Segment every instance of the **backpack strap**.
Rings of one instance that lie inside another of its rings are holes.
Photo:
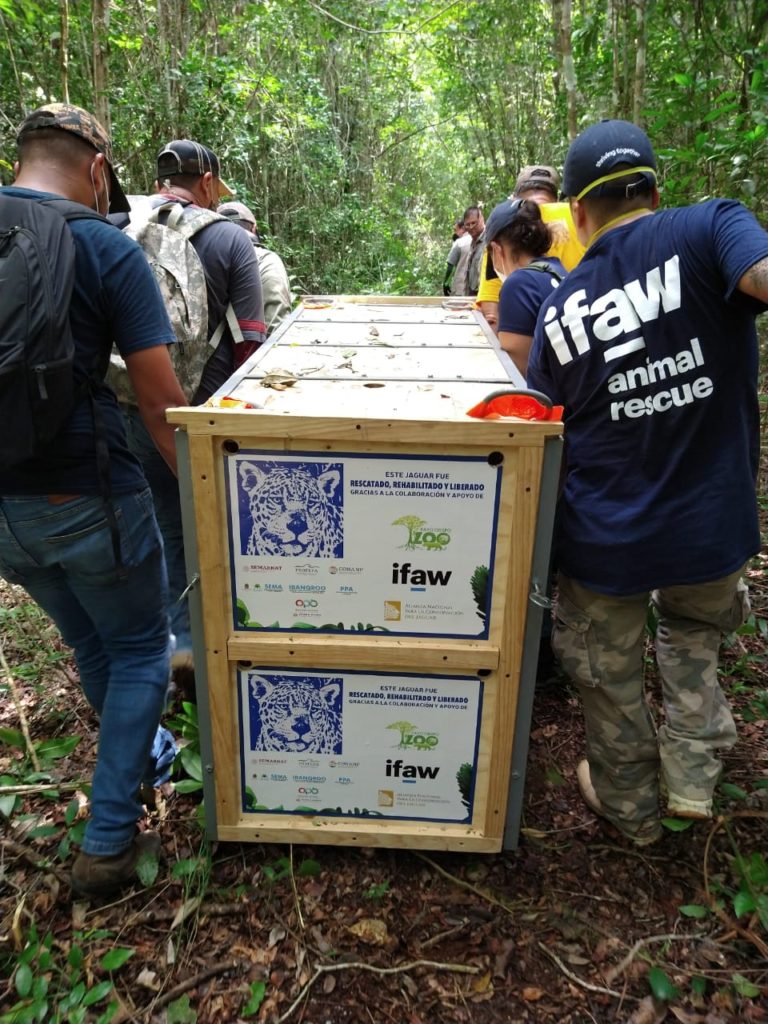
[[[106,428],[101,410],[96,399],[96,386],[104,381],[109,363],[112,340],[101,356],[98,365],[89,372],[79,389],[78,398],[89,397],[94,428],[94,440],[97,474],[103,506],[109,529],[117,573],[120,580],[125,579],[127,574],[122,555],[119,528],[112,499],[112,486],[110,470],[110,458]],[[61,214],[68,223],[77,220],[98,220],[119,230],[116,225],[112,225],[106,218],[82,205],[66,199],[41,200],[42,205],[49,206]]]
[[[524,269],[532,269],[539,272],[549,273],[553,277],[559,282],[563,281],[564,276],[559,270],[554,267],[547,261],[542,259],[543,260],[535,260],[528,264]]]
[[[228,325],[234,342],[236,344],[244,342],[244,337],[238,321],[232,303],[227,306],[224,317],[209,340],[209,344],[212,348],[216,349],[221,341],[225,330]]]

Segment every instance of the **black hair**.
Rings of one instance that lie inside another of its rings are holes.
[[[92,160],[97,151],[89,142],[69,130],[53,127],[32,130],[24,134],[18,141],[18,152],[19,162],[23,166],[25,162],[42,160],[59,163],[76,164],[84,163],[87,158]]]
[[[465,210],[462,219],[462,223],[469,215],[473,214],[481,215],[481,209],[477,206],[470,206]]]
[[[201,180],[202,174],[181,173],[172,175],[166,174],[158,178],[158,182],[162,186],[167,179],[172,187],[179,187],[190,191],[197,187],[197,183]]]
[[[593,215],[606,220],[614,216],[637,209],[650,208],[655,183],[647,172],[631,173],[632,169],[627,165],[617,165],[613,171],[628,170],[626,176],[604,183],[585,195],[579,202],[586,204]]]
[[[539,205],[532,201],[523,200],[514,220],[496,234],[492,241],[510,246],[514,254],[523,253],[536,257],[544,255],[552,246],[552,233],[548,225],[542,220]]]

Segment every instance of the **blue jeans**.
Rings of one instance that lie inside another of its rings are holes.
[[[181,598],[187,588],[187,581],[181,511],[178,481],[158,451],[137,410],[133,408],[123,407],[128,445],[131,451],[141,463],[146,478],[152,492],[157,520],[163,540],[170,599],[170,628],[176,639],[176,651],[186,653],[191,652],[192,646],[189,607],[187,597]]]
[[[100,718],[98,753],[92,788],[91,817],[86,827],[83,849],[88,854],[113,856],[130,846],[142,809],[138,792],[150,764],[150,754],[164,702],[169,673],[169,645],[167,625],[167,583],[161,542],[149,488],[134,494],[116,496],[113,500],[120,536],[125,578],[118,577],[110,532],[100,497],[82,496],[54,505],[45,497],[0,497],[0,574],[13,583],[21,585],[56,623],[65,642],[73,648],[84,694]]]

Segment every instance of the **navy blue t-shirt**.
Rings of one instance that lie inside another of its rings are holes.
[[[100,355],[109,351],[114,340],[122,357],[153,346],[176,343],[158,287],[140,247],[110,223],[87,219],[69,222],[76,249],[76,273],[69,318],[75,342],[75,380],[84,379],[99,363]],[[0,495],[74,494],[96,495],[101,493],[97,473],[94,439],[94,425],[90,399],[86,396],[76,407],[67,425],[41,456],[0,473]],[[103,382],[96,391],[109,449],[113,493],[130,493],[147,486],[140,465],[127,448],[122,416],[112,389]],[[51,194],[15,187],[1,189],[6,194],[23,198],[57,198]]]
[[[768,235],[741,203],[717,199],[692,207],[657,212],[614,227],[598,238],[541,311],[533,341],[527,382],[565,407],[566,473],[559,511],[555,553],[561,571],[592,589],[609,594],[632,594],[658,587],[710,581],[737,570],[760,546],[755,493],[759,440],[757,381],[758,357],[754,317],[767,306],[737,291],[738,281],[751,266],[768,256]]]
[[[565,268],[558,258],[547,257],[536,261],[550,266],[558,274],[560,278],[543,269],[523,267],[508,276],[502,285],[499,298],[498,327],[499,332],[511,333],[532,337],[540,308],[566,273]]]

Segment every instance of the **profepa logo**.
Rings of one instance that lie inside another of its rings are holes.
[[[414,515],[406,515],[392,522],[392,526],[404,526],[408,531],[408,538],[405,544],[400,546],[408,550],[416,549],[433,550],[444,550],[449,544],[451,539],[450,530],[443,528],[428,527],[426,521]]]
[[[400,740],[395,746],[400,749],[433,750],[439,745],[439,736],[436,732],[423,730],[408,721],[399,721],[388,725],[387,729],[400,731]]]

